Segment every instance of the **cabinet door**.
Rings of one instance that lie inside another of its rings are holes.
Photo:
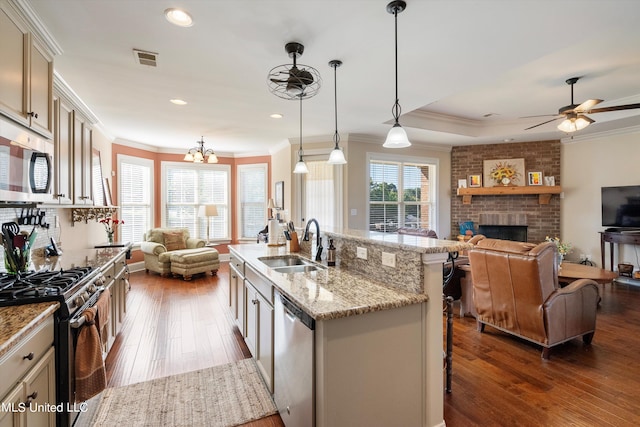
[[[257,353],[255,356],[257,364],[270,391],[273,393],[273,380],[274,358],[274,307],[258,293],[257,297],[258,301],[257,308],[258,317],[257,344]]]
[[[238,275],[237,288],[236,286],[237,312],[237,325],[243,337],[246,336],[246,316],[247,302],[245,289],[244,280],[241,275]]]
[[[27,105],[25,92],[26,88],[28,65],[26,54],[28,46],[28,35],[7,13],[0,4],[0,55],[0,111],[24,125],[28,125]]]
[[[84,204],[88,205],[92,204],[92,200],[91,196],[92,190],[92,170],[91,166],[92,144],[92,132],[89,126],[85,122],[83,118],[79,116],[77,112],[73,110],[73,184],[74,194],[73,199],[75,204]]]
[[[52,346],[34,368],[27,375],[24,380],[25,385],[26,401],[31,403],[32,406],[48,404],[55,405],[56,401],[55,390],[55,352]],[[55,411],[34,411],[28,410],[25,412],[26,418],[26,426],[55,426]]]
[[[30,120],[30,127],[35,131],[51,139],[53,131],[53,59],[40,44],[30,37],[31,43],[30,55],[29,94],[29,109],[28,113]]]
[[[92,151],[93,147],[92,142],[92,130],[86,122],[82,126],[82,192],[84,197],[86,197],[85,204],[93,204],[93,179],[92,156]]]
[[[245,341],[251,353],[255,358],[257,357],[258,321],[259,317],[258,312],[258,306],[259,302],[258,298],[258,294],[249,281],[245,280],[244,282],[245,286],[246,304],[246,328]]]
[[[0,427],[18,427],[24,425],[24,419],[25,415],[24,412],[19,412],[21,403],[24,402],[24,384],[21,382],[3,398],[0,404],[2,408],[11,408],[11,410],[0,410]]]
[[[239,275],[236,269],[230,263],[229,274],[229,306],[231,311],[232,319],[237,322],[238,316],[238,292],[237,288],[239,279],[238,280]]]
[[[73,144],[72,134],[73,124],[73,113],[71,108],[59,98],[54,102],[54,129],[55,154],[54,159],[55,166],[54,170],[55,174],[55,182],[54,197],[61,203],[71,203],[73,191],[72,184],[72,171],[71,164]]]

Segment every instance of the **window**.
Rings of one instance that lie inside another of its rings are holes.
[[[143,242],[143,235],[153,226],[152,217],[153,161],[119,154],[117,158],[118,164],[118,177],[119,189],[118,193],[120,210],[119,218],[125,221],[123,226],[119,227],[121,240],[127,242]]]
[[[305,156],[305,162],[309,170],[308,174],[301,175],[302,183],[303,217],[307,220],[313,217],[318,220],[322,228],[333,229],[338,229],[342,227],[342,181],[341,166],[331,165],[327,163],[327,155],[320,156]]]
[[[435,229],[435,189],[436,163],[427,161],[419,162],[414,161],[369,159],[369,179],[370,183],[369,196],[369,226],[372,231],[395,232],[398,227],[405,227]]]
[[[238,207],[239,239],[251,238],[255,240],[256,236],[264,227],[266,223],[267,197],[268,190],[267,185],[267,164],[254,164],[250,165],[239,165],[237,169],[238,177]]]
[[[187,228],[191,236],[203,239],[218,240],[230,240],[229,202],[230,184],[230,165],[195,164],[191,163],[162,162],[163,186],[163,223],[165,227]],[[206,218],[197,216],[199,205],[215,204],[219,216]],[[209,236],[207,236],[207,221],[209,221]]]

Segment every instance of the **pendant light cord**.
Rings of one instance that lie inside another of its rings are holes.
[[[299,160],[302,161],[302,157],[303,153],[302,148],[302,128],[303,124],[302,115],[302,102],[303,98],[301,94],[300,97],[300,128],[299,147],[299,153],[298,151],[299,156]]]
[[[333,64],[334,72],[334,102],[335,128],[334,139],[335,145],[335,149],[339,149],[338,145],[340,140],[339,132],[338,134],[337,109],[337,70],[338,64],[336,63],[337,64]]]
[[[397,24],[398,10],[396,5],[393,14],[394,14],[395,28],[395,96],[395,103],[392,109],[392,114],[395,120],[395,124],[399,124],[399,118],[401,114],[401,108],[399,103],[398,92],[398,22]]]

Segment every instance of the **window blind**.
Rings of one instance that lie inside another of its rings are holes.
[[[153,161],[141,159],[129,159],[119,156],[118,168],[119,178],[119,189],[118,193],[120,210],[119,215],[120,219],[124,220],[124,224],[119,229],[121,242],[141,242],[145,232],[152,228],[152,217],[151,213],[152,203],[152,173]]]
[[[256,164],[254,165],[239,165],[238,169],[239,221],[240,238],[250,238],[255,239],[256,235],[263,229],[266,223],[267,197],[267,164]]]

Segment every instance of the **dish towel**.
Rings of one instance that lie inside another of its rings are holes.
[[[103,353],[106,353],[107,347],[107,342],[109,338],[109,331],[108,327],[110,318],[111,307],[110,306],[110,292],[104,291],[94,306],[97,310],[95,322],[100,338]]]
[[[102,358],[102,354],[100,338],[95,321],[97,310],[94,306],[83,311],[85,322],[80,328],[78,335],[75,352],[75,380],[76,402],[82,402],[94,396],[106,388],[106,376],[104,362]]]

